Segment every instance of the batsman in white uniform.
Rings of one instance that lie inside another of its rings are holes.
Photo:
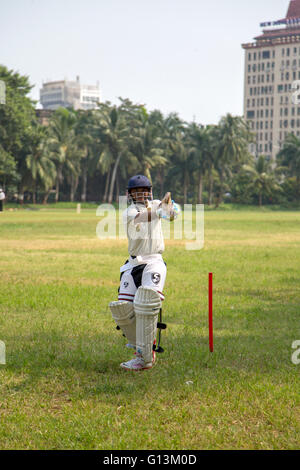
[[[161,200],[153,200],[152,191],[152,185],[148,178],[142,175],[136,175],[129,180],[127,190],[129,206],[123,213],[123,220],[127,233],[129,258],[120,270],[121,274],[118,301],[109,303],[113,318],[128,340],[127,347],[135,348],[135,358],[129,361],[121,363],[121,367],[127,370],[143,370],[152,368],[155,361],[155,354],[153,346],[156,339],[158,316],[164,297],[163,290],[166,277],[166,266],[163,260],[164,243],[161,224],[161,217],[171,221],[175,219],[180,208],[171,200],[170,192]]]

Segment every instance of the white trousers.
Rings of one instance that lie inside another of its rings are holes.
[[[167,270],[165,263],[162,259],[154,259],[144,263],[133,266],[128,262],[128,269],[121,268],[121,274],[119,291],[118,300],[125,300],[131,302],[133,302],[136,291],[141,286],[146,287],[150,287],[158,292],[162,301],[164,300],[163,290],[165,282]]]

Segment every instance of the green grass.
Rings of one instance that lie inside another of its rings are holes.
[[[0,339],[6,344],[6,365],[0,365],[0,449],[299,449],[300,417],[299,377],[300,367],[291,362],[293,340],[300,340],[299,316],[300,302],[300,211],[246,210],[207,211],[205,215],[205,248],[200,251],[186,251],[183,241],[166,240],[165,256],[168,272],[165,289],[164,320],[169,324],[162,341],[165,352],[152,370],[143,373],[125,372],[119,366],[120,362],[131,357],[132,353],[124,348],[125,340],[115,329],[108,307],[109,302],[116,299],[119,279],[119,268],[128,255],[126,241],[100,240],[96,237],[96,209],[86,208],[76,215],[76,210],[51,208],[37,211],[6,211],[0,214],[1,285],[0,290]],[[207,306],[207,275],[211,270],[214,274],[214,313],[215,353],[208,352]]]

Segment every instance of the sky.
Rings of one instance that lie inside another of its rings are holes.
[[[0,0],[0,64],[23,75],[27,75],[33,88],[30,97],[39,102],[39,92],[43,82],[66,79],[75,80],[78,75],[82,83],[94,85],[99,82],[102,99],[118,105],[120,97],[145,105],[148,111],[158,109],[165,115],[175,111],[182,120],[206,125],[218,123],[221,117],[228,113],[243,115],[244,51],[240,44],[250,42],[261,33],[260,22],[278,20],[286,16],[289,0],[92,0]]]

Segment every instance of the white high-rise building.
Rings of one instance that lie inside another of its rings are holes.
[[[95,109],[101,97],[100,94],[99,84],[95,85],[85,85],[80,83],[79,77],[77,77],[76,81],[68,81],[66,80],[43,83],[43,86],[40,90],[40,102],[44,109],[54,110],[60,107],[89,110],[87,109]]]
[[[262,23],[263,33],[253,39],[256,41],[242,45],[245,51],[244,94],[244,117],[249,123],[256,136],[256,143],[252,145],[251,152],[255,155],[263,154],[274,160],[287,134],[292,133],[300,137],[300,106],[295,99],[295,91],[293,87],[300,78],[300,0],[290,0],[286,17],[280,20]]]

